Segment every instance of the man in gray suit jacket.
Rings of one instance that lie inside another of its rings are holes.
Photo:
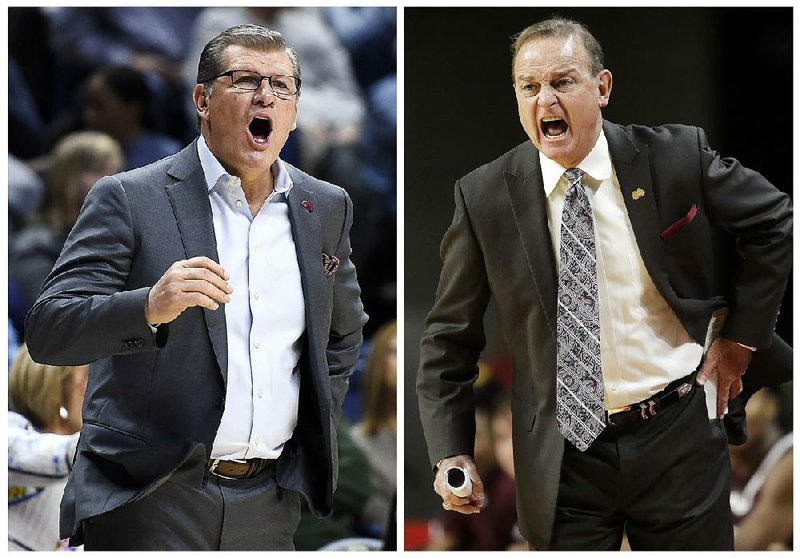
[[[317,180],[280,160],[278,155],[295,125],[301,81],[298,59],[278,33],[259,26],[245,25],[228,29],[208,43],[201,56],[194,99],[202,136],[178,154],[143,168],[102,179],[93,188],[59,258],[27,320],[27,341],[34,360],[54,364],[92,363],[83,412],[84,424],[72,473],[62,502],[61,535],[90,550],[179,549],[185,550],[290,549],[300,513],[300,494],[317,517],[330,515],[337,474],[336,426],[349,379],[358,355],[365,318],[350,250],[351,203],[344,189]]]
[[[730,466],[722,417],[729,399],[737,396],[754,350],[749,376],[760,373],[756,360],[787,363],[787,358],[764,359],[774,346],[785,353],[786,344],[774,343],[774,325],[791,263],[791,203],[760,175],[712,152],[701,129],[682,126],[621,126],[602,120],[601,109],[609,103],[613,76],[603,65],[601,46],[583,25],[556,17],[530,26],[514,40],[513,79],[521,122],[530,140],[460,179],[455,186],[455,215],[442,243],[443,266],[435,303],[426,321],[417,386],[422,420],[435,476],[434,488],[448,510],[476,514],[483,506],[483,488],[472,458],[475,431],[472,386],[477,377],[476,361],[484,345],[483,316],[491,296],[513,360],[513,439],[520,532],[536,549],[618,550],[625,531],[633,549],[733,549],[733,536],[729,500]],[[461,498],[446,487],[449,470],[463,468],[472,479],[473,493]],[[712,317],[718,337],[703,351]],[[716,397],[704,395],[716,383]]]

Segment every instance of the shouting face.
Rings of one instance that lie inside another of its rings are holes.
[[[601,109],[608,104],[612,83],[611,73],[605,69],[595,76],[590,69],[590,61],[585,49],[578,37],[571,35],[564,37],[553,36],[531,39],[522,46],[516,56],[513,69],[514,84],[520,120],[531,141],[544,155],[567,168],[577,166],[590,152],[599,136],[602,125]]]
[[[197,85],[194,94],[195,106],[201,122],[201,130],[210,150],[230,174],[246,179],[267,173],[286,142],[290,132],[296,128],[297,108],[297,96],[279,96],[274,93],[268,79],[262,80],[254,92],[234,86],[234,76],[224,75],[215,79],[210,92],[202,85]],[[226,47],[226,72],[242,70],[263,76],[292,76],[292,65],[287,53],[280,51],[267,53],[237,45]]]

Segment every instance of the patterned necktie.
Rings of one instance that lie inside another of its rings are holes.
[[[576,167],[563,173],[570,184],[564,200],[561,229],[557,319],[557,426],[564,437],[581,451],[585,451],[605,427],[604,392],[601,365],[599,311],[594,224],[589,200],[581,182],[584,172]]]

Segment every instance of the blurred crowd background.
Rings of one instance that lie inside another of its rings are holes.
[[[405,544],[406,549],[500,550],[521,548],[515,522],[507,397],[511,368],[506,343],[491,305],[485,319],[486,343],[477,384],[479,406],[475,452],[478,468],[488,486],[488,507],[475,517],[442,510],[440,498],[432,490],[433,475],[420,422],[415,387],[424,318],[432,306],[441,267],[439,244],[453,216],[453,186],[459,178],[528,139],[520,125],[511,79],[510,37],[529,25],[558,13],[586,24],[604,48],[606,66],[613,73],[613,92],[603,117],[620,124],[658,125],[672,123],[701,126],[713,149],[759,172],[785,193],[793,196],[792,63],[792,8],[597,7],[533,7],[520,8],[407,8],[404,14],[405,53],[404,191],[405,233],[404,365],[404,452]],[[749,443],[730,450],[734,474],[732,505],[737,518],[736,547],[744,549],[781,549],[792,545],[792,386],[791,382],[774,391],[759,391],[747,404]],[[774,117],[767,136],[754,124],[753,93],[761,88],[743,75],[773,76],[778,82],[769,87],[769,111]],[[793,345],[792,281],[791,276],[776,328],[781,338]]]
[[[382,540],[394,517],[396,474],[396,111],[396,9],[391,7],[257,8],[114,7],[104,8],[13,7],[8,9],[9,53],[8,254],[9,313],[8,324],[10,402],[9,437],[9,548],[50,550],[60,543],[54,535],[60,495],[79,430],[82,367],[42,367],[31,361],[24,346],[24,318],[58,256],[89,189],[102,176],[145,165],[180,151],[198,136],[191,99],[199,55],[206,42],[232,25],[257,23],[281,32],[300,60],[303,83],[298,108],[298,123],[280,157],[317,177],[344,187],[354,201],[353,256],[369,321],[365,329],[365,344],[348,394],[339,433],[341,470],[333,517],[320,522],[306,513],[295,541],[299,550],[315,550],[348,539]]]

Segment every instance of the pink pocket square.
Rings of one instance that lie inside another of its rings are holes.
[[[693,221],[697,214],[698,210],[697,205],[693,203],[687,215],[679,219],[672,224],[660,234],[663,241],[665,241],[676,234],[682,229]]]
[[[335,256],[329,256],[323,252],[322,256],[323,264],[323,268],[326,278],[330,277],[338,270],[340,263],[339,259]]]

